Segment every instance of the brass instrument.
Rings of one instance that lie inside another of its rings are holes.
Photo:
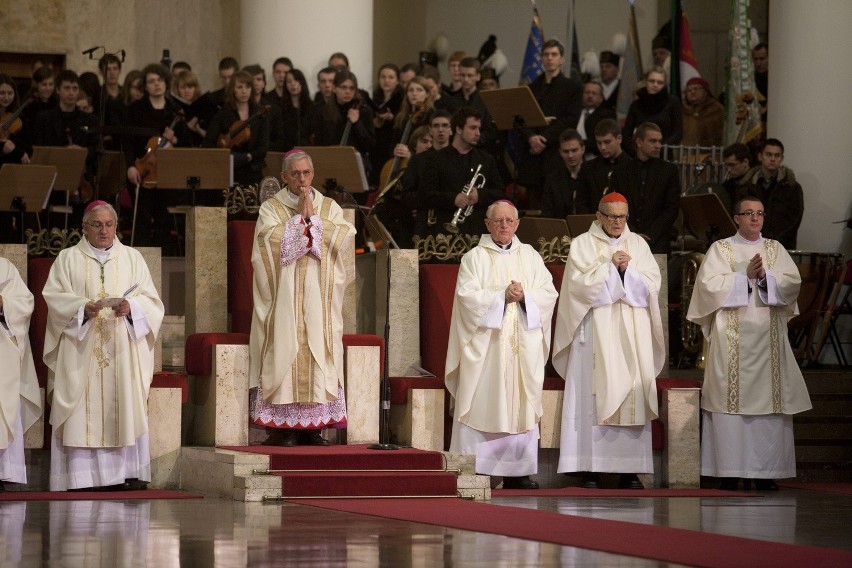
[[[681,267],[681,336],[683,351],[696,356],[701,350],[701,354],[696,360],[696,368],[703,369],[706,361],[707,351],[707,343],[704,339],[700,326],[687,320],[687,314],[699,267],[704,258],[704,254],[693,252],[686,256]]]
[[[607,183],[605,187],[603,188],[602,192],[602,196],[607,194],[611,185],[611,180],[614,170],[615,169],[611,169],[607,175]]]
[[[444,224],[444,229],[451,234],[458,234],[459,230],[457,225],[461,224],[472,214],[474,206],[469,204],[467,207],[459,207],[452,218],[451,222]],[[464,186],[461,192],[465,195],[469,195],[474,189],[479,190],[484,186],[486,179],[484,175],[480,173],[482,167],[480,163],[477,168],[468,184]]]

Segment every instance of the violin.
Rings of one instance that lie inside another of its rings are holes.
[[[346,124],[341,139],[339,146],[347,146],[353,123],[346,118]],[[355,94],[351,102],[350,101],[349,109],[358,109],[361,104],[361,98],[359,92],[356,90]]]
[[[258,117],[265,115],[271,110],[271,105],[265,105],[245,120],[238,120],[233,123],[228,130],[228,132],[220,135],[217,142],[218,148],[237,148],[246,144],[250,139],[251,135],[250,122]]]
[[[20,117],[21,114],[26,107],[35,99],[32,97],[22,103],[16,111],[10,113],[6,111],[0,118],[0,139],[5,140],[11,135],[19,133],[23,126],[23,122]]]
[[[145,187],[154,187],[157,183],[156,153],[160,149],[168,147],[170,143],[167,139],[161,136],[152,136],[147,142],[145,155],[137,159],[134,164]],[[182,109],[178,110],[168,128],[173,130],[178,121],[185,119],[185,115]]]
[[[394,156],[392,159],[387,161],[382,168],[380,175],[380,182],[379,187],[383,189],[378,197],[382,197],[398,180],[400,174],[404,171],[407,166],[407,159]],[[402,144],[408,144],[411,131],[414,125],[420,122],[426,110],[426,105],[422,104],[417,106],[404,127],[400,142]]]

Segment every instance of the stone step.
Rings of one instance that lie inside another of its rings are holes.
[[[806,462],[817,461],[843,463],[848,463],[852,468],[852,440],[846,439],[840,439],[836,440],[822,440],[796,441],[796,453],[797,461]]]
[[[796,481],[809,482],[852,482],[852,462],[812,461],[799,461],[797,464],[797,472]]]
[[[852,416],[804,416],[794,418],[794,432],[797,443],[801,440],[820,439],[852,439]]]
[[[837,416],[852,416],[852,399],[846,400],[844,395],[829,395],[834,398],[828,399],[823,398],[819,395],[813,396],[812,394],[811,399],[814,408],[795,416],[807,417],[818,416],[826,417]]]

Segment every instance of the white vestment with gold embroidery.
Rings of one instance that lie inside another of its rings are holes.
[[[788,340],[787,320],[798,313],[796,302],[801,283],[798,269],[789,254],[777,241],[761,238],[756,241],[748,241],[739,235],[714,243],[709,249],[697,275],[687,318],[700,326],[710,344],[700,402],[706,418],[702,426],[702,474],[723,477],[782,478],[796,476],[791,415],[810,409],[811,404],[805,383]],[[766,273],[765,283],[746,277],[746,267],[755,254],[761,255]]]
[[[48,400],[51,406],[50,422],[53,428],[53,450],[51,458],[51,490],[119,484],[128,478],[150,480],[149,457],[137,451],[133,460],[139,467],[125,468],[126,449],[136,447],[141,439],[146,450],[148,429],[147,400],[154,370],[154,345],[164,314],[164,309],[142,254],[116,241],[108,251],[95,249],[83,238],[76,246],[60,252],[51,269],[43,291],[49,312],[45,336],[44,361],[48,368]],[[130,317],[116,318],[111,308],[104,308],[96,318],[84,320],[84,307],[87,302],[107,298],[119,298],[125,295],[130,305]],[[80,470],[70,469],[89,459],[91,464]]]

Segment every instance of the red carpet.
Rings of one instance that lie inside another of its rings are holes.
[[[316,501],[294,500],[290,502],[327,509],[502,535],[655,560],[702,567],[726,567],[833,566],[852,566],[852,552],[835,549],[792,545],[665,527],[583,517],[454,499],[377,499],[333,500]]]
[[[444,472],[444,458],[441,453],[408,448],[397,450],[371,450],[365,445],[312,446],[285,447],[269,446],[222,447],[229,450],[269,455],[271,470],[286,470],[274,473],[282,478],[282,497],[392,497],[415,496],[455,496],[457,492],[457,478],[455,474]]]
[[[764,495],[756,493],[729,491],[714,489],[650,489],[640,490],[618,489],[587,489],[579,487],[567,487],[558,489],[525,490],[499,489],[492,490],[492,497],[599,497],[622,498],[641,498],[660,497],[664,498],[679,497],[723,497],[727,498],[734,497],[760,497]]]
[[[803,482],[786,481],[777,483],[780,487],[787,488],[809,490],[839,494],[843,495],[852,496],[852,483],[834,482]]]
[[[97,500],[146,500],[169,499],[191,499],[204,498],[200,495],[181,491],[157,489],[147,489],[149,490],[127,491],[99,492],[94,491],[88,492],[12,491],[0,492],[0,501],[46,501]]]

